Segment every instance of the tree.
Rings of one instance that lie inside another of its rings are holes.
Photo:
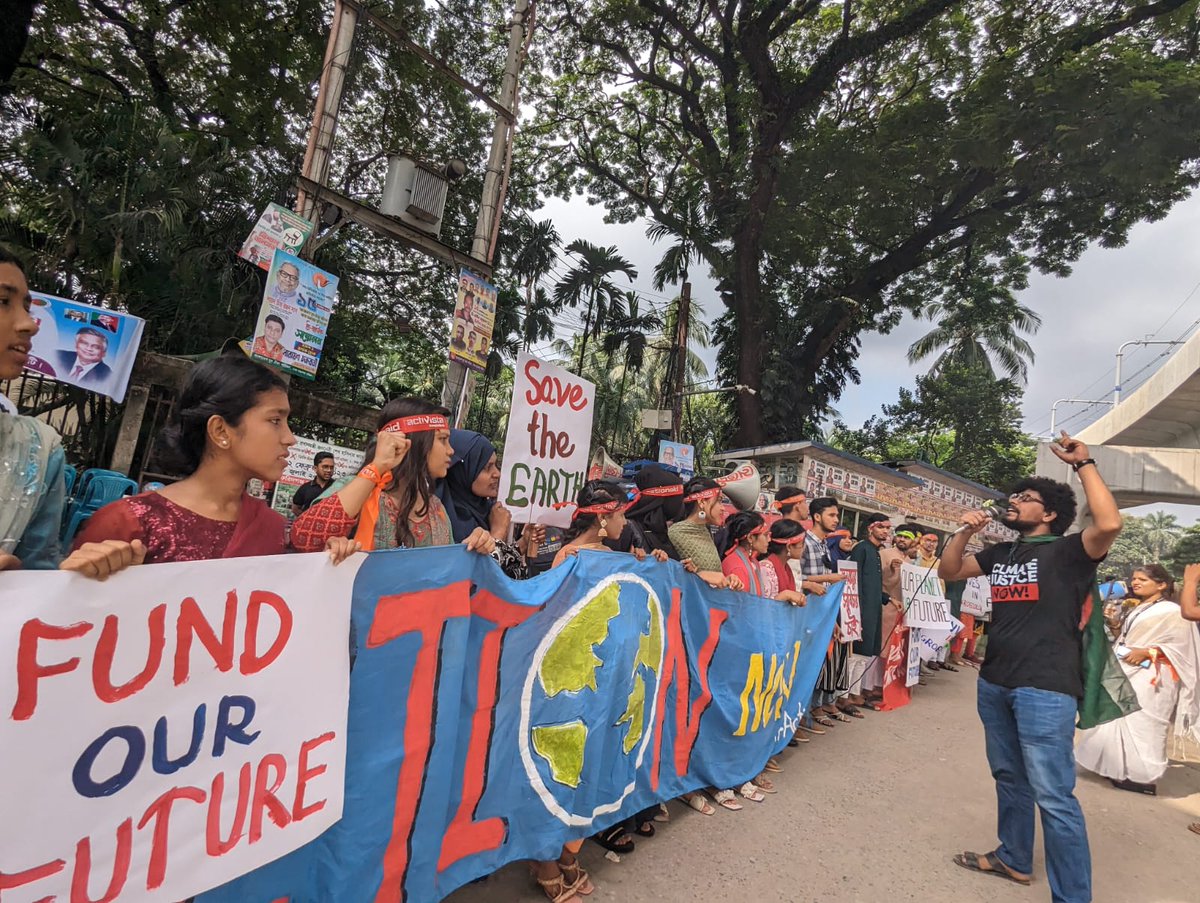
[[[1151,557],[1147,560],[1162,561],[1173,548],[1183,529],[1178,523],[1177,516],[1161,511],[1155,511],[1145,516],[1142,520],[1146,535],[1146,541]]]
[[[1178,579],[1182,579],[1184,568],[1187,564],[1200,562],[1200,523],[1188,528],[1179,536],[1172,549],[1167,560],[1163,562],[1171,573]]]
[[[987,280],[972,279],[959,296],[930,302],[920,313],[922,317],[935,323],[935,327],[911,345],[908,352],[908,361],[915,363],[936,354],[932,372],[937,372],[953,363],[982,369],[993,377],[997,375],[994,361],[1007,377],[1026,383],[1028,379],[1028,366],[1035,359],[1032,347],[1019,333],[1035,334],[1041,323],[1041,318],[1029,308],[1018,303],[1012,292]]]
[[[918,377],[915,391],[901,388],[897,403],[883,406],[883,418],[872,418],[858,431],[837,422],[831,440],[836,447],[879,461],[920,459],[985,485],[1002,489],[1032,472],[1037,452],[1033,440],[1021,430],[1020,400],[1023,392],[1011,379],[996,379],[981,369],[950,362],[941,373]]]
[[[610,307],[619,303],[621,292],[611,278],[617,274],[622,274],[631,281],[637,277],[637,271],[628,260],[619,254],[615,246],[601,247],[581,239],[577,239],[565,248],[567,252],[576,256],[577,260],[554,286],[554,298],[559,304],[574,307],[586,302],[581,342],[575,369],[582,375],[589,336],[600,334],[606,323]]]
[[[712,240],[703,257],[718,281],[727,312],[720,325],[722,374],[759,391],[737,396],[737,442],[749,446],[812,428],[849,381],[862,332],[894,327],[899,315],[945,295],[964,248],[1019,278],[1033,269],[1062,275],[1090,242],[1119,246],[1135,222],[1159,218],[1197,183],[1200,130],[1195,4],[1188,0],[1100,5],[1054,0],[1032,6],[969,0],[901,0],[892,3],[725,0],[683,6],[663,0],[565,0],[549,9],[538,110],[543,170],[560,193],[586,192],[623,222],[645,216],[685,237],[694,197],[709,221]]]
[[[1133,570],[1147,563],[1160,560],[1154,554],[1148,540],[1145,519],[1132,515],[1124,515],[1122,529],[1099,570],[1100,575],[1106,579],[1128,580]]]
[[[548,220],[534,222],[529,216],[522,216],[516,220],[508,241],[515,245],[508,262],[508,268],[513,278],[523,284],[525,293],[525,316],[522,333],[522,348],[527,351],[534,343],[554,337],[554,324],[551,315],[556,312],[558,307],[537,284],[552,271],[557,260],[561,239],[554,224]]]
[[[652,312],[642,313],[640,309],[641,300],[636,292],[625,292],[621,311],[614,317],[610,317],[610,330],[603,336],[602,347],[609,360],[609,369],[612,374],[612,357],[622,351],[620,383],[613,415],[610,448],[616,447],[618,429],[624,407],[626,382],[630,372],[640,372],[645,364],[650,332],[662,326],[662,319]]]

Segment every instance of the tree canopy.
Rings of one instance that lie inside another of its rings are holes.
[[[642,216],[692,242],[716,277],[726,309],[718,331],[723,376],[761,391],[736,397],[738,444],[795,437],[816,421],[857,377],[854,364],[864,332],[891,330],[901,314],[956,294],[982,264],[994,267],[1000,289],[1020,289],[1031,269],[1063,275],[1088,244],[1121,245],[1136,222],[1161,217],[1197,183],[1200,145],[1200,77],[1195,0],[1097,5],[1079,0],[1013,4],[974,0],[792,0],[733,0],[688,4],[656,0],[563,0],[543,12],[547,20],[537,122],[544,179],[563,193],[585,193],[621,221]]]

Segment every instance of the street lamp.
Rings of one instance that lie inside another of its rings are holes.
[[[1063,403],[1080,403],[1092,405],[1094,404],[1111,405],[1115,405],[1114,401],[1072,398],[1063,398],[1055,401],[1052,406],[1049,432],[1052,438],[1055,434],[1057,411],[1058,406]]]
[[[1138,340],[1132,340],[1121,344],[1116,353],[1115,382],[1113,392],[1113,404],[1119,404],[1122,387],[1122,368],[1124,352],[1127,347],[1134,346],[1166,345],[1171,346],[1183,344],[1180,340],[1168,341]]]

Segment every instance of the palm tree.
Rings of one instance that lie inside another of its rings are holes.
[[[919,315],[938,325],[911,345],[907,356],[911,364],[937,354],[930,372],[935,374],[954,364],[978,368],[996,377],[996,363],[1006,376],[1027,382],[1029,365],[1035,358],[1029,342],[1019,333],[1035,334],[1041,325],[1041,318],[1029,308],[1018,303],[1010,290],[987,279],[971,279],[960,291],[949,297],[930,302]]]
[[[664,252],[654,271],[653,284],[656,290],[663,291],[667,284],[682,284],[688,281],[691,262],[707,258],[712,259],[717,253],[702,218],[702,209],[698,198],[693,191],[682,199],[679,219],[683,224],[682,229],[677,225],[669,226],[656,221],[647,228],[646,235],[654,244],[667,238],[676,240]]]
[[[662,320],[652,311],[644,314],[640,313],[640,299],[636,292],[629,291],[613,309],[614,313],[619,305],[625,308],[610,318],[610,329],[604,336],[602,344],[611,366],[612,357],[620,350],[624,350],[620,382],[612,419],[612,436],[609,447],[615,447],[625,396],[626,381],[630,371],[640,372],[645,364],[650,332],[662,326]]]
[[[1183,529],[1179,524],[1176,516],[1162,511],[1155,511],[1142,518],[1146,541],[1154,561],[1161,561],[1172,548]]]
[[[561,239],[553,223],[548,220],[534,222],[523,214],[516,224],[514,240],[518,243],[509,263],[511,274],[524,286],[526,314],[523,330],[524,350],[528,350],[532,344],[553,337],[555,328],[550,315],[558,310],[559,305],[551,302],[544,290],[538,287],[539,281],[549,274],[557,261]]]
[[[627,259],[618,254],[615,246],[603,248],[578,238],[566,248],[567,252],[576,255],[577,261],[554,286],[554,297],[557,303],[577,307],[586,300],[587,307],[583,323],[583,330],[576,371],[582,373],[589,335],[599,335],[605,325],[609,309],[621,293],[611,278],[619,272],[631,281],[637,278],[637,271]]]

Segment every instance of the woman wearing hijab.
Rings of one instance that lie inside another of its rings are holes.
[[[496,548],[492,554],[506,574],[515,579],[528,579],[529,575],[528,559],[536,556],[543,528],[537,525],[528,525],[516,545],[507,542],[507,534],[512,519],[511,512],[497,501],[500,473],[496,449],[490,440],[475,431],[452,430],[449,438],[454,451],[446,477],[436,484],[435,493],[441,501],[449,519],[454,542],[462,542],[477,529],[486,529],[496,541]]]
[[[650,554],[661,550],[668,558],[678,561],[681,557],[668,536],[668,526],[683,517],[683,481],[679,475],[657,464],[644,466],[634,478],[639,497],[626,513],[626,527],[610,547],[618,551],[631,551],[636,547]]]

